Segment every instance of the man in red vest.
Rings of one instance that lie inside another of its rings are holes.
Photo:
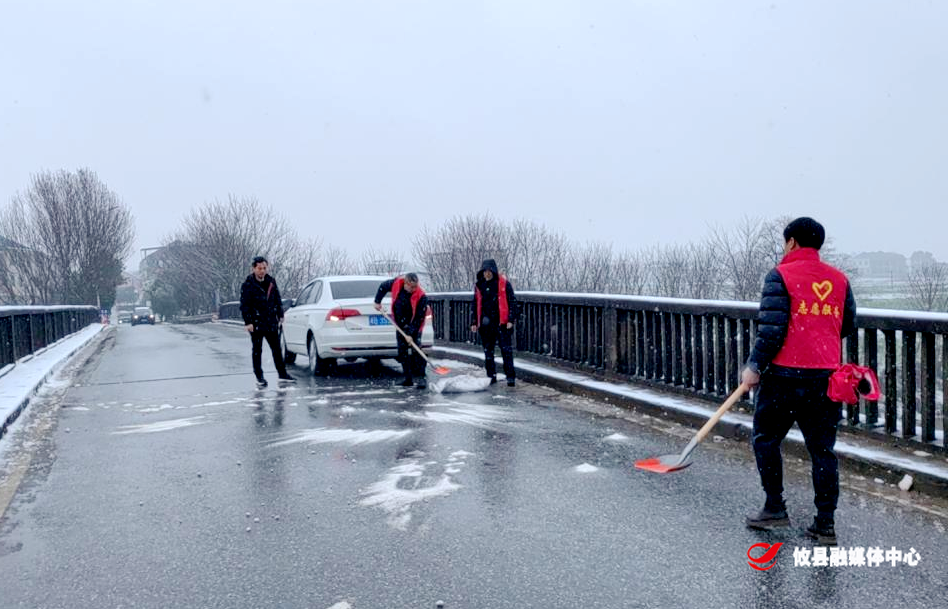
[[[485,367],[492,384],[496,382],[496,368],[494,358],[495,345],[499,344],[503,360],[503,366],[508,386],[515,387],[515,370],[513,360],[512,337],[514,324],[517,318],[517,308],[513,287],[507,278],[499,273],[496,262],[491,258],[483,262],[481,270],[476,275],[473,304],[474,316],[471,327],[471,332],[479,332],[485,353]]]
[[[841,403],[833,402],[827,395],[830,376],[841,364],[841,338],[854,332],[856,307],[849,280],[841,271],[821,261],[819,251],[825,239],[824,227],[811,218],[802,217],[790,222],[784,230],[785,256],[765,279],[758,317],[758,331],[754,348],[742,373],[742,382],[757,388],[752,440],[758,469],[766,499],[762,511],[745,519],[749,528],[767,530],[789,526],[789,519],[783,497],[783,473],[780,445],[794,422],[798,424],[811,457],[817,516],[805,532],[821,544],[836,545],[834,515],[839,495],[838,464],[834,450],[838,423],[841,418]]]
[[[392,316],[395,322],[415,344],[420,346],[420,339],[424,324],[428,304],[424,291],[420,288],[418,276],[414,273],[408,273],[403,276],[386,281],[380,284],[375,300],[375,308],[380,311],[384,310],[381,303],[386,294],[392,292]],[[417,388],[422,389],[427,387],[425,372],[425,361],[400,333],[396,333],[399,358],[402,364],[405,379],[398,385],[408,387],[414,386],[417,377]]]

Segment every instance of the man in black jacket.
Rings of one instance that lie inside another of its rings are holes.
[[[252,272],[242,284],[240,302],[240,308],[246,329],[250,334],[252,342],[252,362],[258,388],[266,387],[267,383],[263,375],[261,361],[263,339],[269,344],[280,380],[296,382],[286,371],[282,355],[279,334],[284,315],[280,293],[273,277],[268,274],[268,261],[259,255],[252,260]]]
[[[760,386],[756,393],[752,440],[759,474],[766,499],[763,509],[744,520],[749,528],[769,530],[790,525],[783,497],[783,476],[780,446],[794,422],[798,424],[811,457],[816,517],[806,533],[821,544],[836,545],[835,514],[839,494],[838,463],[834,450],[838,423],[842,415],[840,403],[832,401],[827,393],[830,375],[841,365],[841,338],[855,332],[856,305],[848,279],[842,272],[820,260],[819,251],[825,239],[825,229],[813,219],[804,217],[791,221],[784,230],[784,259],[766,276],[759,310],[757,339],[740,379],[750,387]]]
[[[399,385],[409,387],[416,383],[413,379],[417,378],[417,388],[422,389],[427,387],[425,372],[425,361],[412,346],[412,343],[420,348],[422,332],[428,305],[426,296],[419,284],[418,276],[414,273],[408,273],[403,276],[386,281],[380,284],[375,300],[375,309],[383,311],[381,303],[386,294],[392,292],[392,316],[396,324],[409,338],[406,340],[401,333],[396,333],[399,358],[402,364],[405,378]]]
[[[508,386],[515,387],[515,371],[513,359],[512,338],[514,324],[518,318],[517,305],[513,287],[509,280],[499,273],[496,262],[492,259],[487,259],[482,264],[481,270],[477,273],[474,291],[473,306],[474,316],[471,326],[471,332],[479,332],[485,354],[485,367],[487,375],[491,378],[491,384],[496,383],[496,368],[494,358],[494,347],[499,343],[503,361],[503,366]]]

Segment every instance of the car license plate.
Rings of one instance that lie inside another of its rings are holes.
[[[380,326],[391,325],[390,321],[386,317],[382,315],[373,315],[369,317],[369,326]]]

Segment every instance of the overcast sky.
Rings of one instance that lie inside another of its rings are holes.
[[[411,231],[461,213],[489,211],[499,217],[536,219],[579,240],[602,239],[621,249],[700,239],[714,222],[725,224],[745,216],[811,215],[822,221],[842,252],[927,250],[947,261],[948,145],[948,1],[518,0],[361,0],[313,1],[175,0],[3,0],[0,4],[0,203],[4,204],[40,170],[91,168],[130,206],[137,220],[137,248],[158,245],[189,209],[228,194],[253,195],[285,213],[304,236],[319,236],[358,255],[368,243],[409,252]]]

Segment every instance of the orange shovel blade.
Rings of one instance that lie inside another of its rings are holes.
[[[639,469],[656,473],[668,473],[681,470],[689,466],[692,461],[681,462],[680,455],[668,455],[663,457],[643,459],[635,462],[635,467]]]
[[[439,375],[445,375],[451,372],[449,368],[441,366],[437,366],[439,367],[434,367],[434,372]]]

